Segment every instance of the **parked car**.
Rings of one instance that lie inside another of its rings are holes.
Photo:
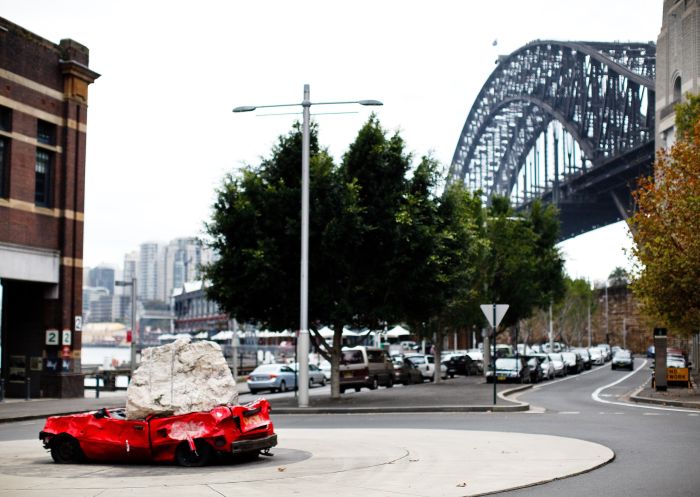
[[[603,343],[605,344],[599,344],[595,346],[603,351],[604,355],[604,361],[606,362],[610,360],[611,360],[613,354],[612,353],[611,345]]]
[[[483,352],[478,349],[470,349],[466,351],[468,356],[475,362],[478,369],[479,374],[483,373],[484,369],[483,360]]]
[[[646,352],[647,358],[654,358],[655,356],[655,347],[656,346],[652,345],[648,347]]]
[[[309,385],[310,389],[313,385],[326,386],[326,378],[324,373],[319,367],[314,364],[309,363],[308,365]],[[289,365],[297,374],[298,378],[298,363],[293,363]]]
[[[290,389],[296,388],[297,382],[297,376],[294,370],[289,365],[283,364],[267,364],[256,367],[247,378],[247,385],[251,394],[256,394],[263,390],[268,390],[272,392],[284,392]]]
[[[546,355],[548,356],[552,362],[555,372],[555,376],[562,376],[562,377],[567,375],[567,368],[561,353],[550,353]]]
[[[466,376],[479,374],[479,367],[466,352],[461,354],[450,354],[441,362],[446,368],[446,375],[453,379],[455,375],[461,375]]]
[[[258,399],[253,402],[243,405],[218,406],[209,411],[189,413],[175,416],[150,416],[145,419],[126,420],[124,408],[108,409],[64,416],[53,416],[48,418],[39,436],[46,450],[50,450],[52,458],[56,463],[77,463],[85,461],[144,462],[174,462],[183,466],[205,466],[215,455],[257,455],[277,445],[277,437],[269,416],[270,408],[267,399]]]
[[[568,374],[577,374],[582,372],[584,368],[582,359],[580,355],[574,352],[562,352],[561,355],[564,360]]]
[[[349,388],[353,388],[358,392],[364,387],[374,390],[381,385],[389,388],[393,386],[395,374],[393,365],[386,351],[380,348],[357,346],[358,347],[343,349],[340,366],[340,376],[339,381],[341,394]]]
[[[603,349],[596,347],[590,347],[589,351],[591,358],[593,364],[598,365],[603,365],[605,362],[605,352]]]
[[[633,372],[634,366],[634,360],[632,354],[627,350],[618,350],[611,360],[611,369],[614,370],[622,368],[628,369]]]
[[[588,370],[591,369],[593,362],[592,357],[592,353],[589,349],[585,348],[575,348],[571,351],[578,353],[582,357],[584,369]]]
[[[557,376],[555,367],[554,362],[547,354],[536,354],[531,355],[539,359],[539,365],[541,372],[542,378],[547,380],[555,378]],[[564,369],[563,363],[560,363],[560,370]]]
[[[394,370],[394,382],[408,385],[423,382],[423,376],[420,370],[409,361],[405,361],[403,357],[397,356],[392,359]]]
[[[530,374],[530,383],[538,383],[543,380],[547,378],[542,371],[541,367],[542,361],[541,357],[533,356],[522,356],[527,362],[528,367]]]
[[[404,358],[409,361],[421,371],[424,380],[432,381],[434,380],[435,362],[434,356],[430,355],[417,354],[415,355],[409,355]],[[447,377],[447,369],[444,364],[440,364],[441,378],[446,379]]]
[[[319,368],[322,372],[324,375],[327,381],[331,381],[331,365],[329,361],[324,360],[320,362]]]
[[[495,381],[512,382],[519,382],[530,383],[530,372],[526,362],[522,357],[518,358],[499,358],[495,360],[496,371],[494,376],[494,372],[490,367],[486,374],[487,382],[491,383]]]

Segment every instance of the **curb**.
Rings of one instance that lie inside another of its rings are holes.
[[[76,409],[57,412],[54,412],[49,414],[43,413],[45,414],[20,415],[12,417],[4,418],[0,418],[0,424],[6,423],[26,421],[41,419],[45,419],[52,416],[61,416],[81,413],[90,411],[96,409],[85,408],[87,409],[75,410]],[[116,408],[123,407],[123,405],[105,405],[104,407],[108,409],[112,409]]]
[[[530,407],[528,403],[515,400],[516,404],[504,405],[472,405],[468,406],[462,405],[422,406],[392,406],[370,407],[308,407],[304,408],[296,407],[276,407],[271,403],[271,411],[275,414],[291,415],[298,414],[372,414],[395,413],[418,413],[451,412],[517,412],[528,411]],[[507,400],[506,396],[531,388],[531,383],[503,391],[497,394],[503,400]]]
[[[680,407],[694,409],[700,409],[700,403],[696,402],[689,402],[672,400],[658,399],[653,398],[634,395],[630,395],[630,399],[637,403],[643,403],[676,407]]]

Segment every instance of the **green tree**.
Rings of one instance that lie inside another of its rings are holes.
[[[646,314],[684,336],[700,330],[700,294],[697,287],[700,280],[700,168],[700,97],[690,96],[688,102],[677,107],[678,139],[670,150],[659,153],[654,168],[654,177],[642,178],[634,194],[637,210],[630,220],[634,243],[631,253],[634,266],[632,289],[641,302]]]
[[[556,329],[558,334],[564,342],[570,345],[583,346],[588,346],[587,337],[589,312],[592,312],[594,303],[594,294],[590,284],[587,280],[581,279],[571,279],[566,277],[564,281],[565,291],[563,299],[553,307],[553,313],[556,323]]]
[[[507,199],[502,197],[494,197],[492,201],[486,226],[489,249],[486,260],[486,292],[490,302],[505,303],[510,306],[501,324],[501,329],[511,326],[530,316],[536,308],[545,308],[562,298],[564,291],[564,281],[563,260],[556,245],[558,230],[558,219],[556,209],[550,206],[544,207],[536,201],[530,211],[523,215],[515,215]]]

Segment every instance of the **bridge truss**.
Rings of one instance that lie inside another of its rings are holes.
[[[629,193],[637,176],[650,173],[654,155],[654,106],[656,46],[652,43],[618,43],[534,41],[503,58],[482,88],[469,113],[455,150],[447,182],[463,181],[470,190],[481,190],[486,201],[494,195],[508,196],[517,209],[525,209],[537,198],[557,204],[562,214],[562,237],[566,238],[621,219],[630,208]]]

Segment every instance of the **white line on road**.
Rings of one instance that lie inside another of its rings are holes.
[[[604,370],[604,368],[597,368],[574,375],[569,375],[558,380],[553,380],[546,383],[541,383],[531,389],[535,390],[561,382],[573,379],[579,378],[585,375]]]
[[[560,414],[569,415],[575,415],[580,414],[580,411],[562,411],[558,413]]]
[[[592,399],[601,403],[630,407],[666,411],[682,412],[689,413],[693,411],[687,409],[667,407],[656,406],[628,403],[610,401],[602,399],[600,393],[604,390],[616,385],[624,381],[641,370],[641,369],[645,367],[648,361],[645,359],[641,366],[614,382],[599,388],[591,394]]]

